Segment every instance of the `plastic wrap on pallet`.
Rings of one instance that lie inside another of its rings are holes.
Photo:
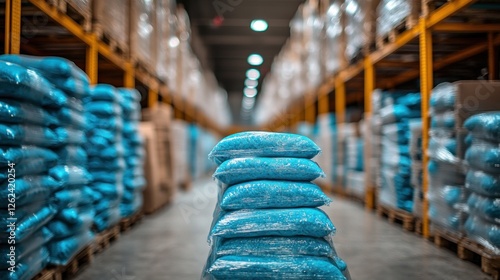
[[[152,61],[152,54],[154,41],[154,29],[155,23],[154,21],[155,5],[154,1],[140,0],[130,2],[131,15],[130,20],[130,36],[131,56],[136,59],[138,59],[149,65]]]
[[[324,74],[330,75],[336,72],[340,69],[341,65],[341,60],[339,59],[341,51],[341,45],[340,47],[343,32],[342,19],[341,1],[335,1],[335,0],[330,3],[325,16],[325,30],[326,36],[325,40],[326,50],[325,67],[326,73]]]
[[[481,195],[492,197],[500,197],[500,175],[489,174],[480,170],[469,169],[466,176],[465,186],[470,190]]]
[[[70,4],[82,14],[86,16],[88,15],[89,17],[91,14],[91,0],[63,0]]]
[[[431,110],[434,112],[440,112],[453,111],[455,107],[456,93],[456,86],[451,83],[442,83],[433,88],[432,91],[430,101]]]
[[[27,256],[22,260],[17,262],[15,266],[13,271],[6,269],[0,271],[0,279],[9,279],[18,280],[32,279],[47,266],[49,257],[49,252],[45,246],[43,246],[38,248]]]
[[[489,250],[496,254],[500,254],[500,226],[496,223],[492,223],[485,220],[475,215],[470,215],[465,223],[465,230],[467,237],[476,241],[487,248]]]
[[[349,171],[347,173],[346,184],[346,188],[347,192],[357,197],[358,198],[364,198],[365,192],[365,172]]]
[[[393,29],[400,24],[410,15],[412,7],[410,6],[412,5],[411,1],[405,0],[381,0],[378,7],[377,30],[377,36],[383,37],[389,33]]]
[[[93,241],[95,236],[90,230],[85,230],[77,235],[64,239],[57,241],[51,242],[48,246],[50,252],[50,256],[49,260],[50,264],[55,265],[67,265],[72,258],[79,252]]]
[[[371,47],[367,44],[373,44],[376,21],[376,8],[379,0],[347,0],[344,2],[345,18],[345,26],[344,30],[346,38],[346,46],[345,53],[347,60],[352,60],[364,46]]]
[[[473,143],[467,150],[465,155],[465,159],[468,165],[472,168],[482,170],[488,173],[493,174],[500,174],[500,148],[498,144],[490,143],[482,141],[478,143]]]
[[[464,126],[473,136],[495,142],[500,142],[500,111],[495,112],[489,112],[475,115],[469,118],[464,122]]]
[[[25,258],[29,257],[29,255],[49,242],[53,237],[51,232],[45,228],[41,228],[41,229],[34,233],[32,237],[28,238],[26,241],[16,244],[15,249],[15,261],[11,260],[12,252],[10,244],[4,244],[0,245],[0,269],[3,271],[7,271],[8,268],[12,266],[12,264],[24,261]]]
[[[100,29],[114,40],[119,43],[120,46],[127,46],[129,42],[129,32],[130,10],[129,1],[121,0],[111,0],[107,1],[92,1],[93,9],[92,7],[94,22],[98,25]]]

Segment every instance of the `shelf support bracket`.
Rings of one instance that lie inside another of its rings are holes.
[[[375,88],[375,75],[374,66],[369,55],[364,60],[364,110],[365,120],[370,120],[372,112],[372,94]],[[365,180],[365,203],[366,209],[375,209],[375,186],[371,182],[372,175],[370,165],[371,152],[372,148],[370,144],[364,146]]]
[[[421,104],[422,120],[422,147],[423,151],[422,158],[423,173],[422,178],[422,190],[424,194],[428,193],[428,170],[427,168],[429,159],[427,153],[429,142],[429,131],[430,125],[429,104],[430,96],[433,84],[433,69],[432,46],[432,35],[431,30],[426,27],[426,18],[421,18],[419,22],[420,35],[419,39],[420,57],[421,98],[422,98]],[[424,195],[422,204],[423,230],[423,237],[428,238],[430,234],[428,210],[429,204],[426,195]]]
[[[95,34],[91,34],[93,35],[90,35],[90,44],[87,46],[86,51],[86,72],[89,77],[91,85],[92,84],[97,84],[98,82],[98,47],[97,38]]]

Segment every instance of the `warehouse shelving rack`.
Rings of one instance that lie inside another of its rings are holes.
[[[206,116],[195,106],[193,102],[169,91],[166,83],[160,79],[156,75],[133,63],[129,55],[122,52],[102,40],[86,26],[88,23],[80,23],[62,11],[55,5],[51,5],[52,1],[42,0],[5,0],[3,14],[5,19],[4,44],[4,53],[15,54],[24,53],[34,55],[55,55],[65,57],[73,61],[89,75],[92,85],[101,82],[108,83],[117,86],[137,89],[148,98],[143,102],[143,106],[148,107],[154,106],[159,102],[164,102],[172,105],[175,111],[175,117],[196,123],[219,134],[224,131],[212,120]]]
[[[419,88],[422,96],[423,146],[425,150],[429,142],[429,101],[436,73],[443,75],[449,74],[464,79],[470,79],[470,73],[462,73],[471,66],[466,63],[467,59],[484,60],[488,70],[487,80],[497,78],[495,49],[500,43],[500,18],[497,14],[490,17],[487,24],[480,20],[488,17],[488,12],[483,10],[480,14],[471,11],[470,6],[479,0],[450,0],[446,1],[422,0],[422,14],[418,22],[412,27],[398,33],[395,39],[369,53],[362,59],[349,64],[343,69],[327,79],[316,89],[306,93],[288,107],[286,111],[278,115],[264,127],[270,130],[282,130],[301,120],[315,123],[315,115],[335,111],[339,138],[342,131],[341,125],[345,122],[346,106],[353,103],[364,103],[364,111],[366,118],[372,114],[371,100],[374,88],[391,89],[403,87]],[[369,209],[374,209],[375,203],[376,189],[366,180],[364,205]],[[424,195],[422,218],[423,236],[430,237],[430,222],[427,214],[429,205]],[[427,169],[423,168],[423,190],[425,194],[428,190]],[[424,150],[422,164],[427,167],[428,155]],[[365,160],[370,154],[369,145],[365,145]],[[365,169],[366,178],[370,178],[368,165]],[[330,106],[332,94],[334,98],[334,106]],[[439,8],[433,9],[436,3]],[[481,56],[486,52],[486,58]]]

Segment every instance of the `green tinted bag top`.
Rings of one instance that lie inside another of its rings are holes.
[[[218,164],[233,158],[252,157],[289,157],[310,159],[317,155],[321,150],[314,142],[305,136],[295,134],[268,132],[251,131],[234,134],[229,136],[220,141],[209,154],[209,158]]]

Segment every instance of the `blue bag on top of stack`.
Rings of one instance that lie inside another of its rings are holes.
[[[140,109],[141,111],[140,102],[141,97],[139,92],[133,89],[119,88],[120,103],[123,114],[123,141],[122,143],[124,151],[125,162],[123,177],[124,190],[120,206],[120,213],[121,217],[128,217],[140,211],[142,207],[143,201],[142,191],[146,183],[144,176],[144,158],[145,154],[144,150],[143,141],[139,133]]]
[[[429,155],[430,159],[427,167],[429,172],[429,188],[428,192],[429,208],[429,216],[432,222],[436,225],[455,232],[461,232],[466,218],[468,192],[465,188],[465,176],[462,161],[458,154],[458,149],[460,145],[456,127],[455,108],[456,91],[454,85],[449,83],[442,83],[435,87],[432,91],[430,102],[431,108],[431,125],[429,145]]]
[[[90,233],[91,225],[88,221],[93,219],[94,213],[80,213],[76,210],[83,206],[87,207],[92,204],[93,197],[86,189],[92,178],[86,168],[87,156],[82,144],[86,143],[85,130],[85,116],[83,112],[83,106],[82,99],[89,95],[89,77],[72,62],[66,59],[57,57],[40,57],[9,55],[3,55],[0,59],[6,61],[19,64],[38,73],[47,80],[51,87],[62,93],[65,103],[47,106],[46,110],[50,116],[56,120],[51,126],[56,138],[56,142],[50,146],[57,156],[57,165],[50,168],[48,175],[56,182],[57,188],[51,193],[51,202],[56,212],[55,216],[46,226],[52,233],[53,238],[47,245],[49,252],[49,264],[64,265],[85,246],[92,240],[77,238],[84,233]],[[58,257],[60,251],[65,249],[61,243],[74,238],[78,241],[78,245],[67,252],[65,259]],[[75,211],[76,219],[82,219],[87,222],[76,225],[63,219],[62,215],[69,211]],[[36,187],[36,181],[28,181]]]
[[[465,182],[465,186],[471,194],[467,202],[469,212],[469,216],[465,224],[465,231],[469,238],[473,239],[485,246],[496,254],[500,254],[500,208],[498,208],[500,197],[500,111],[493,111],[479,114],[472,116],[465,121],[464,126],[469,132],[468,138],[472,139],[465,153],[465,160],[467,167],[467,172]]]
[[[113,86],[104,84],[99,84],[90,88],[90,92],[88,97],[84,99],[85,105],[85,112],[88,124],[86,134],[88,140],[84,147],[88,155],[88,169],[93,178],[90,188],[99,194],[102,199],[94,203],[94,208],[96,216],[94,223],[95,229],[100,232],[117,224],[120,219],[120,204],[124,190],[124,184],[123,179],[125,168],[122,128],[123,130],[123,120],[121,103],[119,92]]]
[[[209,236],[212,247],[202,277],[206,279],[309,279],[350,279],[346,265],[336,254],[332,240],[336,229],[326,214],[317,207],[329,204],[331,200],[311,181],[323,175],[323,171],[311,159],[321,151],[310,139],[299,135],[261,132],[244,132],[225,138],[212,150],[210,157],[220,165],[213,176],[219,181],[219,195]]]

